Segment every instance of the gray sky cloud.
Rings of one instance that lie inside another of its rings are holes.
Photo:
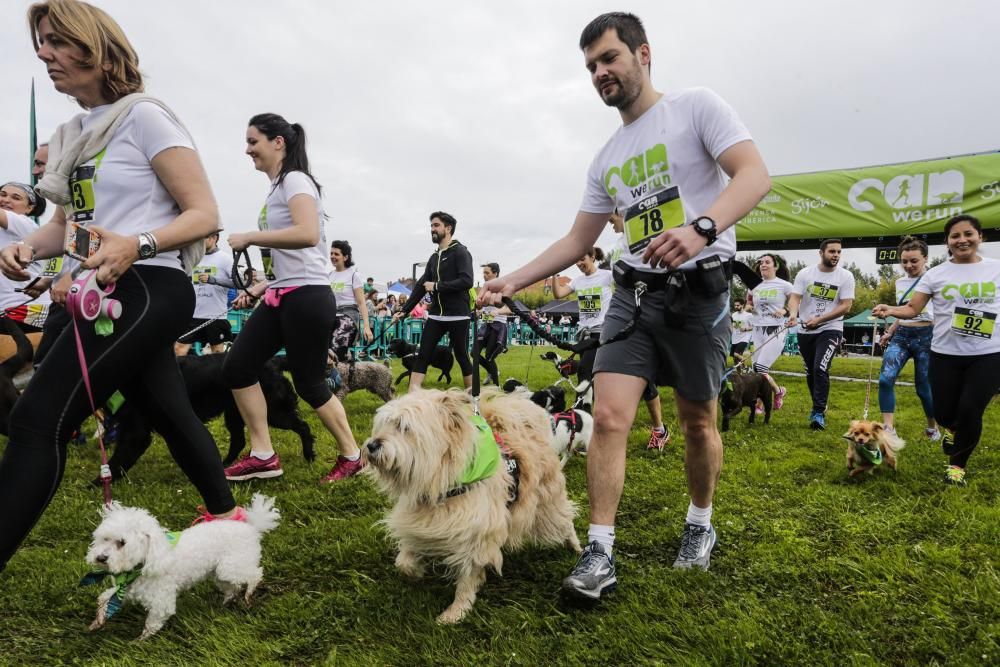
[[[427,214],[441,208],[459,219],[458,237],[471,248],[475,262],[498,261],[506,272],[527,261],[569,228],[582,196],[584,174],[592,156],[620,123],[617,112],[603,105],[592,88],[577,45],[580,30],[595,15],[612,8],[600,2],[413,3],[391,2],[374,5],[302,1],[293,3],[224,0],[159,3],[108,0],[95,2],[119,21],[139,53],[149,92],[170,103],[196,137],[228,231],[253,229],[268,186],[243,153],[245,124],[251,115],[271,110],[305,126],[315,175],[324,186],[328,238],[350,239],[361,271],[384,281],[405,275],[431,252]],[[862,166],[1000,149],[996,117],[1000,94],[988,73],[998,60],[994,4],[988,0],[949,3],[845,0],[837,3],[749,2],[678,3],[637,1],[628,6],[645,21],[653,52],[653,82],[661,90],[699,85],[713,88],[737,110],[750,129],[773,174]],[[19,0],[3,26],[5,103],[0,122],[0,178],[26,178],[29,78],[35,76],[40,137],[80,109],[52,89],[41,62],[34,57],[23,16],[30,2]],[[871,268],[873,252],[853,249],[845,257]],[[814,252],[789,253],[812,261]]]

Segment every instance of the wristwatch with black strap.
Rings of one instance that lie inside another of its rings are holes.
[[[717,227],[715,221],[711,218],[704,215],[693,220],[690,224],[694,227],[695,231],[707,239],[707,246],[712,245],[717,239]]]

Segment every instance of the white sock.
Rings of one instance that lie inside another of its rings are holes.
[[[708,526],[711,524],[711,520],[713,509],[711,504],[706,508],[700,508],[694,505],[693,502],[690,502],[687,514],[686,522],[698,526]]]
[[[359,460],[361,456],[361,454],[360,449],[355,455],[351,456],[349,456],[343,455],[343,458],[351,462]]]
[[[610,557],[612,553],[615,536],[613,525],[606,525],[590,524],[588,534],[588,542],[599,542]]]
[[[251,451],[251,455],[255,458],[262,460],[267,460],[274,456],[275,452],[272,450],[265,452],[255,451]]]

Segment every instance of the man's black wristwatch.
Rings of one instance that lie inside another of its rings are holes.
[[[717,228],[714,220],[706,216],[695,218],[691,224],[698,233],[707,239],[707,246],[712,245],[717,239]]]

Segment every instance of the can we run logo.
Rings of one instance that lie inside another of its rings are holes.
[[[891,210],[895,222],[924,222],[948,218],[962,213],[964,186],[964,174],[957,169],[913,175],[903,174],[894,177],[887,182],[871,177],[859,180],[853,184],[848,193],[848,200],[853,209],[863,212],[874,211],[873,199],[880,195]]]

